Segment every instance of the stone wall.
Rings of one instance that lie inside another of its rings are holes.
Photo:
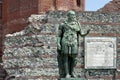
[[[0,80],[5,80],[5,78],[7,75],[6,71],[5,70],[1,64],[0,65]]]
[[[28,18],[31,22],[25,29],[19,32],[17,32],[13,34],[7,34],[4,40],[4,46],[3,48],[4,54],[2,58],[3,59],[4,67],[10,76],[11,75],[15,75],[18,80],[57,80],[57,79],[59,76],[58,65],[57,60],[56,41],[56,37],[59,24],[66,19],[66,12],[57,11],[53,12],[51,11],[47,13],[42,15],[30,15],[32,16]],[[120,58],[120,14],[118,13],[114,13],[86,12],[76,12],[77,19],[80,21],[83,31],[84,31],[88,28],[92,29],[91,30],[90,34],[87,36],[116,36],[118,39],[118,44],[117,42],[118,47],[117,52],[118,56],[117,57],[117,69],[115,73],[115,75],[113,70],[94,70],[88,71],[84,69],[84,49],[83,51],[84,46],[83,44],[83,40],[80,36],[80,42],[79,53],[77,59],[78,62],[74,72],[79,77],[85,78],[90,80],[101,79],[112,80],[113,78],[118,79],[120,79],[120,62],[119,64]],[[34,21],[34,22],[32,21],[33,19]]]
[[[2,40],[2,38],[3,38],[5,34],[13,33],[17,31],[19,31],[23,29],[24,29],[25,25],[26,27],[28,23],[27,18],[32,14],[40,13],[44,13],[50,10],[54,11],[55,10],[71,10],[71,9],[84,11],[85,1],[83,0],[65,0],[67,1],[61,0],[1,0],[0,3],[0,16],[2,16],[2,19],[0,19],[0,24],[1,24],[1,20],[2,22],[2,26],[0,25],[0,29],[2,28],[2,30],[0,30],[0,36],[0,40]],[[2,43],[1,43],[2,41],[0,41],[0,55],[2,55],[2,51],[1,49]],[[79,1],[79,5],[77,5],[77,1]]]

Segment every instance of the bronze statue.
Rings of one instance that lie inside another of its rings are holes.
[[[76,65],[76,58],[78,54],[79,40],[79,35],[83,37],[87,35],[90,31],[91,30],[87,30],[87,33],[83,34],[82,34],[81,30],[80,26],[81,27],[79,22],[77,21],[76,16],[74,11],[69,11],[67,15],[68,19],[65,21],[59,26],[57,40],[57,45],[58,57],[58,61],[59,73],[61,78],[66,78],[75,77],[74,73],[73,75],[74,68]]]

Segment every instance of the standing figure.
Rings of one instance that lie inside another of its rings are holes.
[[[87,33],[83,34],[81,32],[80,23],[77,21],[76,16],[74,11],[69,11],[67,15],[68,19],[59,26],[57,39],[57,43],[58,59],[58,64],[60,77],[65,78],[75,77],[74,73],[73,75],[74,68],[76,65],[76,58],[78,54],[79,40],[79,35],[83,37],[87,35],[90,31],[91,30],[87,30]]]

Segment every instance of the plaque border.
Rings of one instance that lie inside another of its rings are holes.
[[[117,67],[117,59],[116,61],[117,57],[117,37],[102,37],[104,36],[96,37],[92,37],[88,36],[84,38],[84,46],[85,58],[84,56],[85,66],[84,65],[85,69],[116,69]],[[87,46],[86,42],[87,44],[87,39],[88,39],[91,38],[91,41],[93,39],[97,40],[95,39],[99,39],[104,40],[108,38],[108,39],[112,38],[110,39],[115,39],[115,43],[116,41],[115,45],[116,44],[114,49],[115,51],[116,52],[112,54],[114,54],[113,59],[113,66],[88,66],[86,65],[87,61],[87,58],[86,57],[88,53],[87,52],[87,47],[85,46]]]

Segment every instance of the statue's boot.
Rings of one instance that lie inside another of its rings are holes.
[[[71,76],[69,73],[69,69],[68,60],[68,56],[66,56],[68,55],[64,56],[64,62],[65,74],[66,74],[65,78],[70,78]]]
[[[65,78],[71,78],[71,75],[67,74]]]
[[[71,62],[70,66],[68,67],[70,68],[69,73],[71,76],[71,77],[76,78],[76,75],[74,75],[73,71],[74,73],[74,68],[76,65],[76,55],[72,55]]]
[[[71,75],[72,78],[76,78],[76,75],[72,74]]]
[[[73,68],[71,68],[71,70],[70,74],[72,78],[76,78],[76,75],[74,75],[73,70]]]
[[[75,76],[73,72],[74,72],[74,67],[73,62],[70,67],[70,73],[71,77],[76,78],[76,74]]]

